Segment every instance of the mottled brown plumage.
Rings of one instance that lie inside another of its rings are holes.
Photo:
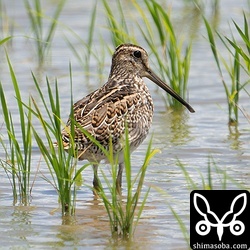
[[[112,64],[110,74],[107,82],[100,88],[75,103],[73,108],[75,121],[84,129],[90,133],[98,142],[108,150],[111,137],[114,153],[119,155],[119,169],[117,179],[117,187],[120,188],[121,184],[123,165],[122,140],[125,129],[125,122],[127,122],[131,152],[137,148],[146,137],[152,122],[153,110],[153,102],[149,91],[142,78],[147,77],[173,96],[189,109],[190,112],[194,112],[191,106],[187,103],[153,73],[148,64],[148,56],[146,51],[142,48],[138,46],[130,44],[123,44],[116,48],[115,52],[112,58]],[[84,135],[77,125],[75,128],[75,142],[79,160],[87,159],[88,161],[95,162],[94,169],[94,179],[93,183],[95,188],[98,188],[97,168],[100,160],[106,160],[103,152]],[[70,147],[69,142],[70,118],[62,133],[62,137],[66,150]]]

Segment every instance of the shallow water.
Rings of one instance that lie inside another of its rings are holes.
[[[146,176],[144,193],[148,186],[152,186],[146,205],[134,237],[130,242],[112,239],[110,235],[110,230],[107,215],[103,206],[99,200],[94,199],[91,190],[84,186],[78,191],[76,217],[69,219],[62,219],[58,205],[57,194],[51,185],[42,179],[42,175],[49,176],[49,172],[45,164],[40,161],[41,154],[34,145],[33,166],[35,172],[39,165],[39,172],[35,180],[32,190],[31,205],[27,207],[12,205],[13,199],[9,181],[4,171],[0,169],[1,186],[0,191],[0,240],[2,248],[42,248],[87,248],[94,247],[100,249],[114,247],[126,248],[155,249],[187,249],[187,245],[179,226],[170,209],[170,204],[189,229],[189,200],[190,188],[181,169],[177,164],[178,160],[184,165],[198,188],[202,188],[201,173],[207,182],[208,157],[212,156],[219,170],[224,171],[238,183],[249,189],[250,174],[249,169],[250,150],[249,142],[250,136],[248,122],[241,113],[237,132],[234,127],[230,132],[227,123],[227,109],[224,91],[207,41],[204,37],[205,33],[203,25],[190,17],[195,17],[194,12],[180,1],[172,1],[172,16],[177,25],[187,22],[187,29],[182,25],[177,26],[184,32],[190,29],[194,38],[192,61],[189,83],[189,101],[197,113],[191,114],[174,115],[167,112],[161,94],[151,82],[147,81],[155,103],[155,113],[151,133],[153,137],[153,146],[161,149],[161,153],[156,155],[151,162]],[[65,42],[65,37],[74,40],[71,33],[65,28],[65,24],[80,35],[87,33],[92,5],[84,1],[68,1],[60,18],[61,23],[58,27],[48,61],[41,74],[41,85],[45,82],[46,75],[52,80],[57,77],[60,86],[62,110],[66,122],[70,103],[69,68],[69,62],[71,62],[73,71],[74,99],[77,100],[99,86],[99,83],[86,85],[83,70]],[[38,75],[34,41],[23,36],[32,36],[29,24],[22,1],[2,1],[5,7],[9,22],[13,22],[15,38],[7,49],[22,91],[23,100],[27,100],[30,93],[35,97],[35,90],[31,76],[31,71]],[[241,10],[248,10],[246,1],[221,0],[218,16],[216,20],[219,30],[223,30],[224,34],[230,34],[228,23],[232,18],[241,26],[243,19]],[[4,87],[5,93],[17,127],[18,122],[13,89],[6,61],[1,59],[0,63],[1,81]],[[137,173],[143,161],[149,138],[133,153],[133,175]],[[100,4],[97,21],[97,27],[109,41]],[[222,188],[221,175],[216,172],[216,168],[212,167],[212,175],[214,188]],[[250,111],[249,97],[243,92],[239,103],[246,111]],[[89,185],[92,181],[92,170],[87,168],[83,175],[84,181]],[[105,82],[110,66],[110,56],[106,55],[105,69],[103,73]],[[48,15],[51,11],[54,1],[46,1],[45,10]],[[240,188],[228,178],[227,189]],[[206,10],[206,15],[212,19],[212,11],[207,3]],[[8,137],[2,127],[0,133],[4,140]],[[97,49],[99,43],[97,35],[94,42]],[[93,61],[90,66],[94,72],[96,67]],[[90,82],[95,82],[95,76],[90,76]],[[108,166],[101,167],[108,173]],[[0,151],[0,157],[4,159],[4,154]],[[5,52],[1,49],[2,59]],[[47,89],[45,83],[41,88]],[[192,25],[188,26],[193,21]]]

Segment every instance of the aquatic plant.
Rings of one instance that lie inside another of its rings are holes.
[[[242,65],[241,63],[241,65],[246,73],[249,75],[250,75],[250,55],[249,57],[250,51],[250,44],[249,27],[248,25],[249,21],[247,18],[245,13],[243,11],[244,21],[244,25],[243,29],[240,28],[238,24],[234,21],[233,22],[236,29],[242,41],[238,42],[236,40],[234,37],[234,36],[231,38],[225,37],[231,46],[236,50],[243,60],[244,64]]]
[[[98,73],[98,78],[102,84],[103,69],[105,64],[105,56],[104,49],[100,49],[103,48],[105,43],[102,37],[100,37],[100,43],[99,50],[95,51],[93,47],[93,40],[95,32],[95,27],[97,8],[97,1],[93,4],[93,9],[91,13],[91,17],[90,22],[88,26],[88,31],[87,36],[84,32],[84,37],[82,37],[75,32],[73,30],[69,29],[70,39],[66,38],[65,38],[68,45],[74,55],[82,67],[84,72],[84,77],[86,78],[86,82],[88,85],[89,81],[89,77],[94,75],[95,77]],[[96,64],[97,64],[97,68],[96,72],[91,71],[90,66],[90,61],[91,59],[95,60]],[[77,44],[73,43],[72,35],[76,39],[77,43]]]
[[[35,36],[35,39],[39,65],[42,65],[47,54],[52,44],[52,40],[58,23],[58,19],[66,1],[67,0],[60,0],[56,5],[56,9],[52,18],[48,17],[46,17],[43,13],[42,5],[40,0],[36,0],[32,1],[28,0],[24,0],[25,7],[31,24],[32,30]],[[46,35],[44,31],[45,27],[43,20],[45,18],[50,21],[50,25],[49,23],[48,28]],[[33,2],[33,4],[30,3]]]
[[[61,119],[60,104],[60,99],[57,81],[55,83],[55,93],[54,95],[49,81],[47,78],[47,88],[46,97],[48,94],[49,100],[46,100],[45,95],[42,91],[33,73],[33,77],[35,85],[42,103],[42,107],[45,108],[45,114],[42,113],[40,106],[34,98],[31,99],[34,106],[32,110],[33,113],[39,120],[45,135],[45,141],[44,136],[40,135],[34,127],[32,127],[34,136],[50,172],[52,180],[45,178],[56,190],[59,197],[59,201],[61,205],[62,215],[75,215],[75,210],[76,202],[77,188],[82,185],[82,179],[81,172],[91,164],[87,163],[77,169],[77,158],[75,150],[74,135],[74,129],[72,124],[70,132],[71,136],[70,141],[71,147],[68,149],[69,155],[65,150],[61,137],[61,132],[62,126],[65,126]],[[73,98],[71,93],[71,107],[74,107],[72,102]],[[48,116],[48,121],[44,118]]]
[[[6,38],[11,37],[13,36],[14,32],[14,23],[12,19],[12,18],[9,17],[7,11],[5,4],[4,5],[3,1],[0,1],[0,21],[1,27],[0,42],[0,46],[4,40],[5,41]],[[8,43],[7,45],[9,45]]]
[[[4,39],[0,40],[0,45],[4,44],[5,43],[11,39],[12,37],[13,36],[10,36],[6,37]]]
[[[72,116],[70,116],[71,122],[71,127],[69,132],[70,136],[70,146],[66,154],[61,135],[61,127],[66,125],[61,121],[60,114],[60,100],[57,82],[55,82],[55,95],[52,94],[51,84],[47,79],[47,91],[49,98],[47,102],[34,75],[33,76],[34,82],[40,97],[42,104],[46,111],[44,116],[34,99],[32,99],[34,107],[33,111],[34,115],[38,118],[45,134],[46,144],[41,134],[40,136],[34,128],[33,133],[39,147],[52,176],[52,181],[48,180],[56,189],[58,192],[63,214],[73,215],[75,212],[76,188],[82,184],[81,178],[81,174],[84,169],[94,163],[86,163],[77,170],[77,153],[74,138],[74,127],[78,126],[81,131],[86,136],[103,151],[106,156],[111,167],[111,174],[112,178],[110,182],[106,175],[102,172],[105,182],[108,187],[107,193],[101,184],[100,190],[94,190],[102,198],[109,217],[112,234],[122,234],[124,237],[131,236],[133,232],[135,214],[138,204],[147,168],[150,160],[158,150],[151,150],[151,140],[148,147],[143,165],[134,180],[131,179],[131,171],[130,154],[128,134],[126,129],[124,145],[124,159],[126,176],[127,192],[126,202],[122,201],[116,185],[116,179],[118,162],[113,153],[111,144],[108,151],[96,140],[76,122]],[[149,190],[148,190],[144,197],[136,218],[137,224],[143,209]],[[45,114],[48,118],[48,122],[44,118]],[[57,147],[55,147],[54,141],[57,141]],[[73,107],[73,102],[71,101],[71,107]],[[111,194],[111,201],[109,198]],[[73,100],[72,95],[71,100]]]
[[[220,53],[216,45],[214,32],[205,17],[204,21],[206,28],[211,49],[219,72],[220,78],[222,82],[226,96],[227,100],[228,112],[228,125],[238,125],[238,114],[240,91],[244,89],[246,85],[250,82],[249,80],[242,82],[240,79],[242,74],[242,70],[249,75],[249,64],[250,58],[246,52],[245,54],[243,47],[238,43],[232,34],[232,38],[228,38],[227,36],[223,36],[218,32],[215,33],[226,49],[229,53],[228,54],[229,60],[224,58]],[[240,29],[238,25],[233,21],[233,22],[247,49],[249,54],[249,39],[248,22],[244,13],[244,31]],[[241,64],[240,56],[244,59],[245,65]],[[229,76],[230,82],[224,80]]]
[[[157,66],[160,68],[160,74],[183,99],[187,99],[187,88],[189,75],[191,56],[192,41],[185,42],[178,38],[177,37],[175,29],[171,21],[169,13],[156,1],[144,0],[147,12],[140,4],[135,1],[133,2],[137,10],[140,14],[145,25],[141,25],[138,21],[138,27],[145,41],[148,45],[155,58]],[[169,104],[171,108],[180,110],[183,108],[178,101],[168,95],[167,94],[166,104]],[[153,25],[148,19],[152,20]]]
[[[111,6],[106,0],[103,0],[106,15],[108,22],[108,28],[110,32],[112,42],[115,47],[123,43],[137,43],[137,38],[141,43],[145,43],[150,47],[150,52],[154,56],[155,62],[160,70],[160,74],[183,99],[187,99],[187,88],[191,57],[191,49],[192,45],[191,41],[185,44],[178,39],[168,13],[162,6],[155,1],[144,0],[145,6],[144,6],[136,1],[132,1],[133,6],[142,19],[135,18],[127,7],[128,12],[125,16],[125,8],[119,0],[115,6]],[[180,110],[183,108],[178,101],[168,95],[164,99],[167,105],[174,109]],[[135,19],[140,36],[135,36],[135,27],[129,26],[127,20],[131,18]],[[113,11],[115,7],[118,11]]]
[[[116,47],[123,43],[131,43],[136,44],[136,37],[130,34],[132,33],[127,24],[127,21],[124,8],[120,0],[116,1],[116,4],[111,6],[110,2],[103,0],[103,4],[106,15],[108,26],[108,30],[110,31],[111,39],[113,46]]]
[[[102,170],[102,175],[105,181],[107,188],[103,188],[102,184],[98,194],[103,201],[105,207],[108,214],[110,224],[111,232],[113,236],[121,236],[126,239],[132,236],[143,211],[150,189],[150,188],[145,192],[144,197],[141,197],[141,193],[143,186],[146,173],[149,163],[151,159],[159,150],[155,149],[151,149],[152,140],[149,142],[145,157],[143,164],[134,179],[132,179],[132,175],[131,156],[130,150],[128,130],[126,128],[125,133],[125,137],[123,153],[124,153],[124,160],[126,179],[126,195],[122,197],[118,187],[116,185],[116,178],[118,166],[118,159],[113,157],[112,146],[110,144],[110,151],[107,153],[111,168],[111,175],[112,177],[110,181],[106,174]],[[142,200],[140,204],[140,199]],[[138,205],[140,207],[137,209]]]
[[[186,182],[186,193],[190,192],[194,190],[215,190],[213,189],[226,190],[230,185],[230,189],[233,186],[240,189],[246,189],[246,187],[241,183],[228,174],[227,171],[219,167],[214,159],[212,155],[208,155],[207,168],[205,173],[201,172],[200,168],[196,168],[196,170],[199,174],[200,178],[198,180],[193,178],[193,173],[189,173],[187,166],[178,159],[177,158],[176,164],[181,170],[183,175]],[[190,240],[189,230],[187,226],[188,221],[187,220],[187,216],[183,216],[174,209],[174,206],[179,204],[180,201],[177,201],[172,197],[164,190],[156,186],[152,187],[157,190],[163,197],[168,197],[165,201],[172,214],[180,228],[188,247]]]
[[[8,135],[8,140],[6,145],[2,138],[0,143],[5,153],[5,159],[0,159],[0,163],[3,168],[8,176],[12,187],[13,197],[13,203],[15,204],[19,201],[20,205],[29,205],[29,200],[31,188],[30,182],[31,166],[32,144],[32,135],[31,122],[32,114],[30,110],[26,111],[23,106],[22,99],[20,91],[18,82],[13,68],[7,53],[6,52],[7,61],[9,68],[11,78],[15,94],[15,98],[17,105],[17,110],[19,118],[20,123],[18,127],[13,119],[11,110],[9,109],[2,84],[0,82],[0,96],[3,115],[4,125]],[[19,141],[17,134],[21,133],[21,138]],[[31,104],[29,101],[28,108]]]
[[[74,149],[74,141],[71,137],[72,153],[70,148],[70,154],[66,154],[61,138],[61,127],[64,125],[60,118],[60,103],[59,92],[57,82],[55,84],[55,95],[51,88],[51,83],[47,80],[47,91],[46,95],[42,92],[36,77],[32,74],[33,78],[41,103],[37,104],[38,99],[30,98],[28,105],[23,101],[17,79],[13,68],[7,53],[6,52],[7,61],[9,68],[15,95],[17,106],[16,110],[20,123],[18,127],[13,118],[7,102],[2,84],[0,82],[0,96],[4,122],[2,129],[7,131],[8,138],[7,143],[2,135],[0,139],[0,145],[5,154],[5,158],[0,160],[0,164],[9,178],[11,184],[13,196],[13,203],[15,204],[19,201],[19,205],[29,205],[31,189],[32,187],[30,180],[32,161],[33,145],[34,137],[51,174],[52,180],[44,176],[44,179],[51,183],[58,193],[63,215],[72,215],[75,213],[76,193],[77,188],[82,185],[82,180],[81,173],[89,164],[82,165],[78,170],[76,160],[71,156],[75,154]],[[33,126],[33,119],[38,118],[45,134],[41,136],[36,127]],[[74,135],[74,129],[70,134]],[[21,139],[17,134],[21,133]],[[55,147],[55,141],[57,141],[57,147]],[[45,109],[45,114],[41,111]],[[45,99],[48,95],[49,100]]]
[[[130,148],[128,130],[126,126],[125,130],[123,151],[124,157],[124,162],[126,178],[126,186],[127,190],[126,195],[123,199],[121,193],[120,186],[117,186],[118,163],[118,155],[114,155],[112,142],[110,139],[109,150],[105,149],[99,142],[77,123],[71,118],[73,125],[78,127],[82,133],[92,141],[96,146],[100,148],[106,157],[110,166],[111,180],[102,170],[102,176],[107,187],[105,189],[100,180],[98,180],[99,184],[98,190],[92,187],[93,193],[102,199],[108,215],[112,236],[121,236],[126,239],[132,236],[142,213],[149,192],[149,188],[142,199],[141,197],[141,193],[148,165],[151,159],[159,150],[155,149],[151,149],[152,140],[149,142],[144,161],[142,166],[134,179],[132,179],[131,153]],[[136,215],[136,210],[139,204],[140,198],[142,201]]]
[[[209,155],[208,160],[207,169],[207,173],[205,176],[197,167],[197,172],[199,173],[201,182],[202,183],[193,180],[191,176],[187,170],[185,165],[179,160],[177,160],[177,164],[176,164],[181,170],[184,176],[189,190],[201,189],[206,190],[213,190],[214,186],[213,179],[217,178],[221,181],[219,183],[220,187],[219,188],[223,190],[227,188],[227,184],[230,180],[231,183],[237,184],[233,179],[233,178],[228,175],[226,171],[218,167],[213,157]],[[217,182],[217,187],[215,188],[218,188],[218,183]]]

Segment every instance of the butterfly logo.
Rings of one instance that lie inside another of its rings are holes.
[[[206,198],[202,195],[196,192],[193,197],[193,203],[196,210],[204,219],[198,222],[195,227],[196,232],[200,235],[203,236],[207,235],[210,231],[212,226],[213,227],[217,228],[217,234],[220,242],[224,232],[224,227],[229,227],[231,233],[236,236],[243,234],[245,230],[245,226],[242,221],[236,219],[243,212],[246,207],[247,203],[247,197],[246,193],[238,194],[233,200],[230,207],[230,210],[225,213],[220,220],[214,212],[210,210],[210,206]],[[240,199],[243,199],[243,204],[241,208],[236,207],[235,205],[240,202]],[[229,222],[225,223],[225,220],[232,218]],[[200,209],[198,205],[199,198],[200,200]]]

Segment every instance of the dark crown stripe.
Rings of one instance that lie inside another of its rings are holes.
[[[130,49],[136,49],[141,50],[145,52],[146,52],[144,49],[139,46],[131,44],[121,44],[123,45],[119,45],[116,49],[113,57],[114,57],[121,53],[125,53],[123,52],[126,51]]]

